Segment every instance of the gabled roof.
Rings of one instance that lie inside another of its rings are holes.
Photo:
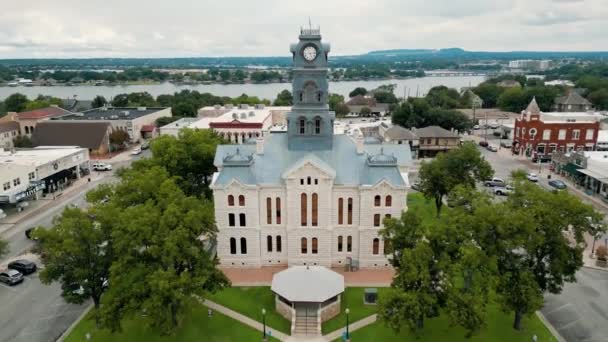
[[[392,140],[412,140],[417,139],[417,135],[410,130],[398,125],[393,125],[393,126],[387,129],[384,134],[390,138]]]
[[[0,133],[3,133],[17,130],[18,132],[19,128],[19,124],[17,122],[13,121],[10,121],[6,122],[0,122]]]
[[[565,96],[557,97],[555,100],[555,104],[564,105],[586,105],[590,106],[591,104],[588,100],[581,96],[578,92],[574,91],[569,91],[567,95]]]
[[[33,135],[32,140],[36,146],[77,146],[92,149],[97,149],[105,142],[110,125],[110,122],[88,122],[66,121],[45,121],[37,124],[36,128]]]
[[[455,133],[438,126],[430,126],[422,128],[417,129],[413,132],[420,138],[459,138],[460,136]]]
[[[140,130],[140,132],[152,133],[153,132],[156,130],[156,126],[152,124],[148,125],[143,125]]]
[[[376,106],[377,102],[374,97],[366,97],[362,95],[357,95],[349,100],[346,104],[347,106],[356,105],[372,107]]]
[[[44,108],[36,109],[31,111],[23,112],[17,114],[18,119],[35,119],[52,118],[61,116],[65,115],[74,114],[67,110],[61,108],[59,107],[51,106]]]
[[[541,112],[541,111],[535,98],[534,96],[533,98],[528,106],[525,111],[526,113],[535,114],[540,114]]]
[[[287,178],[291,173],[295,172],[302,167],[308,163],[312,164],[314,166],[330,177],[334,178],[336,173],[334,169],[329,165],[319,158],[313,154],[309,153],[294,164],[285,171],[282,176],[283,178]]]

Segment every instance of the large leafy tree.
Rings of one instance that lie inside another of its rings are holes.
[[[94,108],[97,108],[105,106],[108,102],[105,97],[101,96],[102,95],[97,95],[93,100],[91,105],[93,109]]]
[[[134,168],[142,171],[154,165],[163,167],[171,175],[177,178],[177,183],[184,192],[189,195],[201,196],[207,191],[212,175],[216,169],[213,163],[217,146],[223,142],[221,138],[211,130],[200,130],[182,129],[177,137],[166,135],[160,137],[154,140],[151,145],[152,154],[152,158],[140,160],[132,164]]]
[[[462,185],[474,187],[476,182],[489,178],[493,175],[493,171],[489,163],[483,158],[478,150],[473,143],[466,143],[457,149],[444,153],[439,154],[432,162],[423,162],[420,171],[421,190],[425,197],[434,199],[437,212],[439,216],[443,203],[443,199],[447,195],[458,185]]]
[[[29,102],[28,98],[24,95],[20,93],[16,93],[7,97],[4,101],[5,108],[7,112],[20,112],[25,110],[26,108],[27,103]]]
[[[349,93],[349,97],[352,98],[359,95],[363,95],[363,96],[367,94],[367,89],[362,87],[358,87]]]
[[[209,291],[214,291],[229,285],[228,279],[216,268],[216,261],[212,259],[201,238],[213,239],[216,231],[212,202],[185,195],[165,170],[159,167],[153,167],[146,171],[127,170],[121,174],[122,182],[114,188],[110,202],[121,209],[112,232],[116,257],[110,272],[110,287],[104,298],[102,313],[103,323],[113,331],[120,330],[122,319],[130,315],[144,312],[149,324],[168,334],[175,329],[194,295],[203,296]]]
[[[289,90],[285,89],[278,94],[273,104],[276,106],[291,106],[293,103],[293,97],[290,91]]]
[[[80,304],[88,299],[92,299],[94,304],[96,321],[99,325],[99,310],[101,302],[101,297],[106,288],[113,256],[111,232],[115,218],[119,213],[116,208],[99,204],[86,211],[76,208],[66,208],[62,214],[56,219],[51,229],[37,229],[34,234],[41,242],[39,247],[42,261],[45,266],[40,273],[40,279],[45,284],[49,284],[55,281],[61,283],[63,297],[67,302]]]

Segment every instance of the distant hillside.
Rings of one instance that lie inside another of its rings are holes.
[[[608,58],[608,51],[592,51],[586,52],[568,51],[564,52],[554,51],[521,51],[499,52],[467,51],[460,48],[447,48],[445,49],[398,49],[371,51],[366,56],[380,57],[383,56],[388,58],[397,56],[406,57],[414,57],[423,58],[425,57],[451,59],[456,58],[479,59],[495,59],[499,60],[516,59],[551,59],[570,58],[593,59],[604,59]]]

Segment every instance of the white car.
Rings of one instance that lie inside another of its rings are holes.
[[[142,151],[140,147],[136,147],[138,148],[133,149],[131,153],[131,155],[138,155],[142,153]]]
[[[503,196],[507,196],[513,192],[514,190],[513,186],[509,185],[507,185],[503,187],[495,187],[493,190],[496,195]]]
[[[111,171],[112,169],[112,165],[100,162],[98,162],[93,164],[93,170],[98,171]]]
[[[538,182],[539,178],[537,174],[535,173],[530,173],[532,172],[528,173],[527,172],[526,177],[527,179],[532,182]]]

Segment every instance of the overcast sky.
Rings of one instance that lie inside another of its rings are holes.
[[[314,26],[320,25],[324,40],[332,44],[332,53],[340,55],[364,53],[371,50],[405,48],[438,48],[459,47],[469,50],[500,51],[527,50],[577,51],[608,50],[608,0],[302,0],[214,0],[3,0],[0,15],[0,58],[79,57],[178,57],[201,56],[283,56],[289,55],[289,43],[296,41],[300,25],[308,25],[309,15]]]

